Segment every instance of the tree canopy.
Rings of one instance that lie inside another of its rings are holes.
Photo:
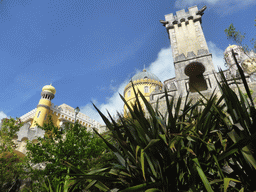
[[[234,41],[234,43],[238,44],[238,45],[242,46],[245,51],[248,52],[251,50],[254,50],[252,51],[256,52],[256,39],[252,38],[250,41],[252,45],[252,47],[251,49],[248,45],[244,44],[243,45],[243,41],[244,39],[246,34],[244,33],[242,34],[238,29],[237,31],[233,24],[234,23],[231,23],[228,28],[227,27],[224,31],[228,39],[230,39]],[[256,27],[256,24],[253,25]],[[256,22],[256,18],[254,21]]]

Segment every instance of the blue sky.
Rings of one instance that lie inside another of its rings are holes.
[[[213,61],[216,67],[220,66],[224,69],[223,51],[233,41],[227,40],[224,31],[232,22],[237,29],[246,34],[244,42],[250,45],[249,39],[255,38],[255,29],[254,24],[256,5],[256,0],[163,0],[159,1],[153,0],[69,0],[58,0],[54,1],[48,0],[41,1],[33,0],[3,0],[0,4],[0,23],[1,27],[0,44],[0,119],[6,117],[19,117],[32,110],[37,106],[43,86],[51,83],[56,89],[56,94],[52,102],[56,105],[67,104],[74,107],[80,106],[81,112],[102,123],[101,119],[92,106],[91,101],[106,114],[106,108],[112,114],[123,110],[123,103],[117,93],[123,94],[123,89],[133,75],[142,70],[145,64],[146,69],[159,77],[162,82],[175,76],[168,35],[159,20],[164,20],[164,15],[183,9],[196,5],[200,9],[206,4],[207,8],[202,19],[202,26],[209,49],[213,56]]]

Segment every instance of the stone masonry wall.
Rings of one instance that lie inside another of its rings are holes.
[[[167,112],[166,101],[164,95],[165,94],[162,94],[159,100],[158,105],[158,110],[163,116]],[[256,100],[256,82],[247,82],[249,87],[249,89],[253,91],[252,96],[252,98],[254,102],[255,105],[256,103],[254,100]],[[191,98],[192,100],[192,104],[196,103],[201,98],[202,98],[200,94],[196,93],[189,93],[188,102]],[[207,98],[211,98],[209,97],[213,94],[212,90],[207,90],[200,92]],[[237,94],[238,98],[240,98],[237,86],[235,84],[231,84],[233,85],[230,85],[231,89]],[[179,95],[174,92],[168,92],[169,95],[173,95],[174,97],[174,104],[176,105]],[[239,85],[240,90],[245,94],[246,93],[242,80],[238,81],[242,84]],[[218,98],[222,95],[218,87],[217,87],[215,91],[215,95],[216,93]],[[182,98],[181,110],[182,109],[183,109],[185,101],[186,96],[185,94]],[[156,100],[150,102],[154,109],[156,106]],[[173,108],[173,114],[175,109],[176,108]],[[148,113],[145,114],[148,116]],[[171,97],[168,98],[171,99]]]

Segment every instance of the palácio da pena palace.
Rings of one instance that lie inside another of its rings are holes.
[[[130,80],[134,83],[135,90],[140,90],[148,101],[154,106],[159,99],[159,110],[163,115],[166,111],[166,107],[164,95],[164,88],[168,90],[168,95],[176,100],[181,94],[184,99],[189,91],[189,98],[193,99],[193,102],[197,101],[200,97],[195,88],[201,92],[205,97],[209,98],[216,87],[215,93],[220,96],[220,94],[214,74],[220,79],[220,74],[215,71],[214,64],[212,60],[212,55],[209,51],[201,25],[203,16],[206,6],[199,10],[197,6],[188,7],[187,13],[184,9],[176,12],[176,15],[172,13],[165,15],[165,21],[161,20],[160,21],[166,29],[170,40],[173,59],[173,63],[170,62],[170,65],[174,65],[175,73],[175,77],[166,80],[162,83],[156,75],[145,70],[133,76]],[[17,150],[25,154],[26,139],[33,140],[44,135],[44,131],[36,126],[35,122],[42,126],[44,122],[48,120],[48,115],[51,115],[54,125],[60,127],[64,126],[66,122],[75,122],[75,109],[65,103],[59,106],[54,105],[51,101],[55,98],[56,90],[52,85],[47,85],[42,88],[41,97],[37,107],[19,118],[24,124],[17,134],[18,137],[16,142],[18,146]],[[224,56],[228,69],[223,71],[227,81],[231,83],[230,87],[237,93],[236,85],[232,83],[235,77],[237,82],[241,82],[239,73],[232,54],[233,49],[236,59],[244,71],[249,88],[253,91],[252,97],[256,99],[256,54],[253,52],[245,52],[240,46],[234,45],[229,45],[224,52]],[[106,128],[98,122],[90,118],[81,112],[76,115],[76,121],[90,130],[94,127],[100,133],[104,132]],[[130,106],[136,101],[131,82],[129,82],[124,89],[123,95]],[[124,105],[124,115],[128,109]],[[245,92],[243,83],[240,89]]]

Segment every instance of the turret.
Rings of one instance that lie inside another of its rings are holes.
[[[31,126],[31,129],[33,129],[36,127],[36,123],[38,123],[38,125],[43,126],[44,121],[48,120],[47,119],[47,116],[49,113],[51,105],[51,101],[54,97],[56,92],[55,88],[51,85],[47,85],[42,88],[41,97],[41,98],[37,106],[37,110]]]
[[[162,82],[161,82],[157,76],[149,72],[144,68],[145,69],[141,72],[135,75],[131,78],[131,80],[126,86],[124,90],[124,97],[130,107],[135,104],[136,99],[131,82],[133,82],[134,87],[136,91],[138,90],[143,94],[147,101],[150,101],[150,95],[153,91],[157,90],[161,90],[163,86]],[[124,106],[124,113],[126,117],[128,110],[127,106]],[[139,99],[140,103],[144,106],[142,99],[139,96]]]

